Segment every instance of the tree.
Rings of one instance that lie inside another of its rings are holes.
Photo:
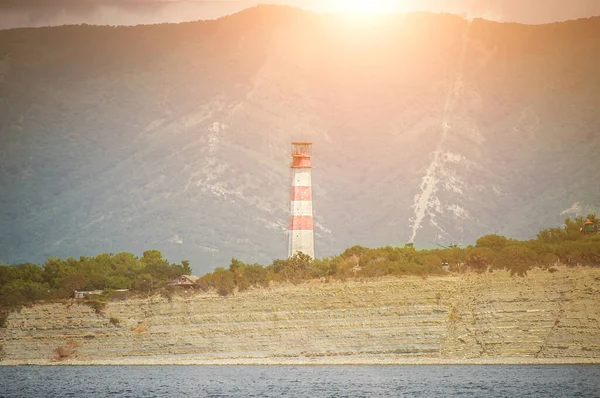
[[[0,287],[18,278],[18,273],[19,273],[17,268],[12,266],[8,266],[0,265]]]
[[[123,275],[114,275],[116,276],[112,276],[108,277],[106,285],[109,289],[130,289],[132,286],[132,281],[127,277]]]
[[[540,231],[537,235],[537,240],[547,243],[556,243],[564,240],[565,233],[564,229],[558,228],[551,228]]]
[[[127,252],[120,252],[115,255],[112,259],[112,263],[113,263],[117,272],[131,277],[142,270],[144,267],[146,265],[132,254]]]
[[[192,274],[192,270],[189,264],[189,260],[184,260],[179,264],[175,264],[175,263],[170,265],[170,278],[174,278],[178,277],[182,275],[190,275]]]
[[[492,249],[488,247],[476,247],[471,250],[467,256],[466,263],[468,267],[478,272],[483,272],[487,271],[488,267],[492,266],[494,262],[494,258],[496,257],[496,252]]]
[[[183,275],[191,275],[192,273],[192,267],[191,269],[190,264],[189,260],[182,260],[181,264],[182,264],[183,271]]]
[[[144,252],[141,260],[145,267],[145,272],[150,274],[158,281],[164,282],[177,276],[173,270],[170,266],[167,260],[162,257],[162,253],[157,250],[149,250]]]
[[[291,257],[285,260],[275,260],[273,263],[273,268],[282,275],[285,279],[294,283],[298,283],[303,280],[307,279],[310,274],[311,267],[313,261],[311,257],[301,252],[297,252]]]
[[[367,248],[360,246],[357,245],[352,247],[345,250],[341,255],[342,258],[347,258],[355,256],[359,257],[368,250]]]
[[[564,224],[564,230],[565,232],[562,238],[563,241],[567,240],[568,241],[575,241],[581,239],[582,232],[585,220],[581,217],[576,217],[572,222],[570,218],[566,218]]]
[[[219,295],[223,296],[227,296],[233,293],[236,287],[233,273],[230,271],[223,268],[217,268],[212,276],[212,285],[216,290]]]
[[[508,241],[506,237],[493,234],[487,235],[479,238],[476,242],[476,247],[486,247],[496,251],[500,251],[507,245]]]
[[[496,257],[495,264],[496,268],[502,268],[510,270],[511,274],[525,275],[536,263],[537,254],[534,251],[522,245],[510,245],[501,250]]]
[[[246,264],[232,257],[231,263],[229,267],[229,271],[233,274],[235,284],[240,292],[248,289],[250,285],[248,281],[245,277]]]
[[[229,267],[229,269],[234,275],[238,279],[243,277],[246,264],[241,261],[237,260],[236,258],[232,258],[231,263]]]

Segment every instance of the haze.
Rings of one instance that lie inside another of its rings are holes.
[[[537,24],[589,17],[600,14],[600,0],[502,0],[331,0],[215,0],[211,1],[191,0],[0,0],[0,29],[71,24],[127,25],[183,22],[202,19],[213,19],[240,11],[258,4],[283,4],[319,12],[368,11],[403,12],[418,11],[445,12],[493,20]]]

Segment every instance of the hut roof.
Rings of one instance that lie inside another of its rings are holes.
[[[170,284],[173,285],[177,286],[188,285],[194,285],[198,279],[201,279],[199,277],[188,275],[182,275],[177,278],[171,281]]]

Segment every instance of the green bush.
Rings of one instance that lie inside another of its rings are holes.
[[[231,294],[235,291],[236,286],[235,281],[235,277],[234,273],[229,270],[225,270],[224,268],[217,268],[212,274],[208,274],[202,277],[197,283],[197,284],[202,290],[206,291],[213,289],[220,295],[225,297]]]
[[[94,309],[97,314],[102,314],[102,313],[106,306],[106,301],[95,299],[85,299],[82,303],[85,305],[89,306],[90,308]]]
[[[475,246],[477,248],[488,248],[494,251],[499,251],[503,249],[508,243],[508,239],[506,237],[492,234],[493,235],[486,235],[478,239]]]
[[[516,245],[511,245],[504,248],[498,252],[494,264],[494,268],[501,269],[505,269],[510,270],[511,274],[524,275],[534,266],[536,265],[536,260],[537,256],[534,251],[524,246]]]
[[[482,246],[484,247],[476,247],[469,251],[466,257],[466,265],[471,269],[479,273],[487,271],[489,267],[490,267],[494,264],[497,252],[492,249],[488,247]]]
[[[222,296],[231,295],[236,289],[241,292],[253,287],[268,287],[270,283],[288,281],[296,284],[309,279],[319,278],[344,280],[355,277],[370,277],[414,275],[421,276],[445,274],[443,265],[448,265],[451,272],[463,272],[468,269],[478,272],[485,272],[490,269],[506,269],[514,275],[525,275],[532,267],[539,266],[550,271],[555,264],[560,263],[571,266],[582,265],[595,266],[600,265],[600,234],[583,232],[584,221],[588,219],[598,224],[599,220],[593,214],[573,220],[566,218],[563,228],[550,228],[539,232],[535,240],[519,241],[496,235],[486,235],[478,239],[474,247],[426,250],[389,246],[377,248],[354,246],[344,251],[341,255],[320,259],[313,259],[301,253],[287,259],[276,260],[266,267],[256,264],[246,264],[233,258],[228,269],[220,268],[198,280],[197,285],[200,290],[207,291],[213,289]],[[69,258],[65,260],[51,257],[41,267],[34,264],[26,263],[13,266],[0,266],[0,327],[4,324],[9,312],[39,300],[69,298],[75,290],[123,289],[152,294],[160,292],[170,298],[173,292],[166,285],[168,281],[191,271],[188,260],[177,264],[170,264],[158,250],[147,250],[140,259],[129,253],[103,254],[93,257]],[[108,293],[102,296],[85,299],[83,303],[102,313],[108,299],[115,295]]]

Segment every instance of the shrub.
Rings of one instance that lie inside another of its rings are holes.
[[[57,347],[55,350],[55,356],[52,358],[55,360],[60,361],[68,359],[77,354],[77,350],[65,347]]]
[[[83,305],[84,304],[95,310],[96,314],[102,314],[106,306],[106,301],[99,300],[95,299],[87,299],[83,301]]]
[[[341,257],[346,259],[355,256],[361,257],[363,253],[364,253],[370,249],[360,246],[353,246],[353,247],[346,249],[341,255]]]
[[[244,272],[244,276],[250,285],[258,287],[260,286],[265,287],[269,285],[269,274],[268,270],[261,266],[257,264],[247,265]]]
[[[493,234],[487,235],[479,238],[476,242],[476,247],[478,248],[485,247],[497,251],[501,250],[507,245],[508,241],[506,237]]]
[[[177,287],[171,285],[167,285],[167,286],[159,291],[160,295],[165,298],[170,302],[172,301],[174,295],[175,295]]]
[[[496,254],[493,250],[488,247],[476,247],[470,251],[466,258],[466,265],[471,269],[477,272],[483,272],[487,271],[489,267],[493,265]]]
[[[213,273],[212,284],[216,291],[219,295],[225,297],[234,292],[236,286],[235,285],[234,277],[233,273],[227,270],[222,269],[218,269]]]
[[[248,265],[234,258],[233,258],[230,266],[229,267],[229,271],[234,275],[234,282],[239,292],[245,291],[252,286],[268,286],[268,270],[257,264]]]
[[[433,254],[428,254],[423,256],[422,256],[418,259],[418,263],[428,268],[431,268],[440,267],[443,262],[441,258],[437,255]]]
[[[380,277],[385,275],[396,274],[400,274],[400,272],[397,268],[395,263],[389,261],[384,258],[376,258],[365,263],[361,268],[358,274],[365,277]]]
[[[111,289],[129,289],[131,288],[133,284],[130,278],[127,277],[123,275],[114,275],[116,276],[112,276],[107,279],[107,287]]]
[[[515,274],[522,276],[526,274],[532,267],[536,265],[536,253],[532,250],[521,245],[512,245],[506,247],[499,252],[495,262],[495,268],[510,270],[512,276]]]
[[[207,274],[196,281],[196,287],[202,291],[206,292],[211,289],[212,285],[211,287],[210,279],[212,275],[211,274]]]
[[[238,292],[243,292],[249,289],[251,285],[250,285],[249,281],[245,278],[241,278],[236,281]]]
[[[313,263],[313,261],[311,257],[303,253],[297,253],[293,256],[284,260],[275,260],[271,266],[270,265],[271,270],[281,275],[283,279],[296,284],[309,278],[311,274]]]

